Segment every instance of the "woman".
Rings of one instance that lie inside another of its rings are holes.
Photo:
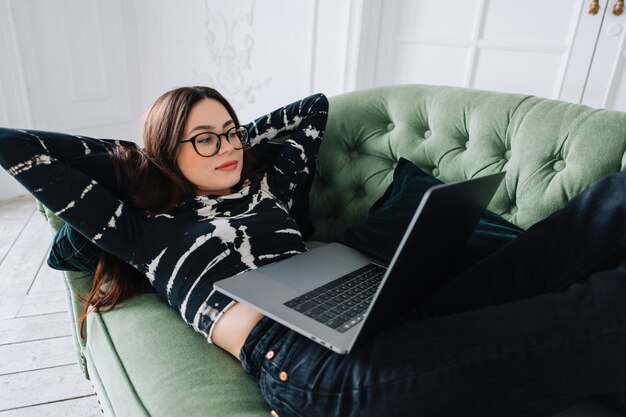
[[[158,99],[146,117],[143,134],[144,150],[127,143],[32,131],[0,130],[0,164],[49,208],[110,255],[101,256],[89,301],[95,306],[109,307],[141,287],[141,278],[129,279],[117,257],[135,268],[194,329],[241,361],[243,368],[257,381],[268,404],[280,416],[321,415],[343,416],[488,415],[550,415],[587,395],[621,390],[626,384],[626,306],[626,270],[623,226],[626,215],[623,198],[626,187],[623,175],[609,177],[572,200],[564,209],[529,229],[522,236],[472,267],[416,305],[414,316],[402,318],[350,355],[338,355],[211,289],[214,281],[306,251],[304,243],[289,209],[315,170],[315,159],[327,120],[328,102],[322,94],[312,95],[241,127],[232,106],[216,91],[202,86],[172,90]],[[285,131],[291,137],[263,170],[252,163],[256,148]],[[108,152],[113,165],[105,173],[91,169],[85,160]],[[100,284],[111,278],[107,294],[100,293]],[[115,166],[119,183],[113,184],[109,177]],[[579,241],[594,245],[594,251],[580,246]]]

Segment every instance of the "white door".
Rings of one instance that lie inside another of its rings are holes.
[[[515,92],[573,101],[580,100],[601,23],[601,17],[588,15],[587,10],[591,0],[446,0],[391,0],[371,3],[380,10],[379,38],[367,46],[378,51],[371,54],[374,70],[359,77],[363,86],[408,83],[450,85],[496,91]],[[603,11],[609,0],[600,0]],[[586,37],[576,36],[582,32],[592,34]]]
[[[38,129],[60,131],[90,135],[125,136],[131,129],[135,114],[132,110],[134,84],[130,78],[129,60],[134,52],[132,42],[127,42],[128,36],[124,22],[127,14],[122,1],[74,0],[21,0],[11,2],[11,11],[19,44],[32,115],[33,126]]]
[[[626,111],[626,68],[625,64],[626,58],[626,52],[624,43],[626,38],[626,12],[621,13],[614,11],[617,1],[611,0],[608,5],[597,17],[603,18],[593,60],[586,82],[585,88],[581,99],[581,103],[594,107]]]
[[[0,97],[6,98],[6,103],[0,105],[0,126],[5,126],[75,133],[98,137],[127,138],[128,132],[134,130],[138,112],[136,105],[138,73],[132,70],[136,53],[132,27],[128,22],[132,8],[120,0],[0,0],[0,51],[4,59],[0,69]],[[4,171],[0,169],[0,200],[26,193],[24,189]]]

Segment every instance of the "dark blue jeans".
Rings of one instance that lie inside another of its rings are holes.
[[[339,355],[266,318],[257,325],[247,339],[240,356],[243,367],[258,383],[265,399],[278,416],[498,416],[550,416],[581,398],[596,394],[621,391],[626,385],[626,172],[607,177],[570,201],[566,207],[530,228],[518,238],[468,269],[430,294],[416,294],[415,313],[402,316],[374,338],[348,355]]]

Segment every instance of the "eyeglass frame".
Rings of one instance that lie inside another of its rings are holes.
[[[241,126],[233,126],[224,133],[219,134],[214,132],[208,131],[202,131],[191,137],[186,139],[179,140],[178,143],[192,142],[191,143],[194,149],[197,154],[202,157],[212,157],[218,154],[221,148],[222,136],[224,136],[229,144],[231,143],[228,137],[230,133],[233,129],[239,130],[240,129],[246,133],[246,140],[239,139],[242,145],[240,148],[232,147],[236,150],[244,149],[248,147],[248,133],[246,129]],[[217,143],[216,152],[211,155],[202,155],[198,150],[196,146],[195,140],[198,136],[208,133],[217,136]]]

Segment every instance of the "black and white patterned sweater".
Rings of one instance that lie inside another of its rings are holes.
[[[136,146],[130,142],[95,139],[48,132],[0,129],[0,164],[47,207],[100,248],[127,262],[148,277],[156,291],[197,331],[204,335],[210,343],[213,326],[235,301],[212,288],[215,281],[307,251],[297,225],[289,211],[298,192],[315,172],[315,160],[327,121],[328,102],[324,94],[316,94],[279,109],[244,126],[248,131],[252,148],[288,131],[291,136],[281,147],[276,159],[262,178],[246,182],[238,191],[226,196],[201,196],[184,198],[170,213],[150,215],[127,205],[110,190],[77,168],[91,158],[102,157],[108,148],[118,145]]]

